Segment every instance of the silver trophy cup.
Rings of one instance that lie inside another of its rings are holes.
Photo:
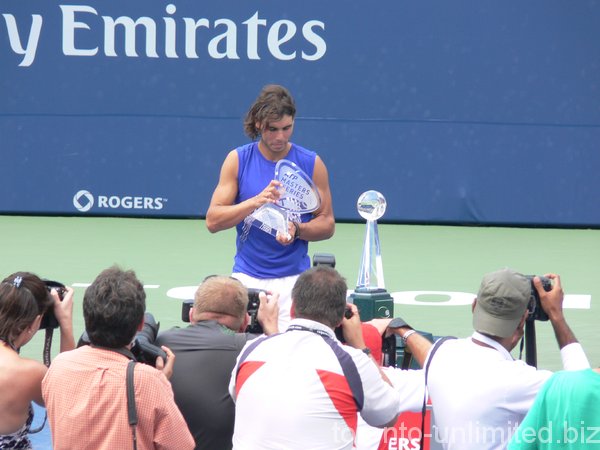
[[[387,204],[383,195],[375,190],[365,191],[358,199],[357,204],[357,209],[360,215],[367,220],[365,237],[364,241],[362,257],[357,282],[357,287],[362,288],[378,288],[385,289],[384,277],[381,253],[381,249],[377,225],[377,221],[385,212]]]
[[[360,195],[357,202],[357,209],[360,215],[367,220],[363,250],[356,288],[349,300],[358,307],[362,322],[377,318],[393,317],[393,299],[385,289],[385,285],[380,243],[377,226],[377,221],[386,211],[386,200],[382,194],[373,190],[369,190]]]

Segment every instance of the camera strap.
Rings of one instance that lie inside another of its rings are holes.
[[[53,334],[53,328],[49,327],[45,329],[45,334],[44,345],[42,354],[43,358],[43,362],[46,367],[49,367],[51,362],[51,350]],[[43,430],[47,421],[47,412],[45,412],[45,416],[42,424],[34,429],[30,429],[29,434],[34,434],[38,433]]]
[[[292,331],[306,331],[314,333],[322,337],[332,350],[339,362],[342,369],[343,374],[347,381],[352,393],[358,411],[362,410],[364,403],[364,393],[361,379],[356,366],[350,355],[342,349],[339,343],[326,332],[322,330],[314,329],[294,324],[287,328],[286,333]],[[261,343],[281,334],[273,334],[273,335],[256,338],[247,346],[238,359],[236,377],[236,387],[237,385],[237,379],[243,364],[252,351]]]
[[[364,393],[361,378],[355,363],[350,355],[340,346],[339,342],[334,339],[326,332],[322,330],[310,328],[295,324],[289,326],[286,332],[295,331],[306,331],[314,333],[322,337],[323,339],[333,351],[341,367],[343,374],[347,381],[354,398],[358,411],[362,411],[364,403]]]
[[[45,329],[45,335],[43,351],[43,363],[49,368],[51,361],[51,352],[53,333],[53,328],[49,327]]]
[[[521,340],[520,346],[520,350],[519,359],[522,359],[523,348],[525,347],[525,359],[527,364],[536,368],[537,368],[537,351],[536,338],[535,321],[526,321],[525,326],[524,334]]]
[[[137,450],[137,441],[136,428],[138,421],[137,411],[135,401],[134,372],[136,361],[134,359],[128,362],[126,377],[127,401],[128,416],[129,424],[132,430],[133,448],[135,450]]]
[[[435,342],[432,347],[429,353],[428,358],[424,370],[424,377],[425,385],[423,402],[422,406],[421,429],[420,445],[420,449],[424,449],[425,429],[425,422],[427,403],[428,395],[427,388],[429,368],[434,355],[442,344],[446,341],[450,339],[457,339],[453,336],[445,336]]]

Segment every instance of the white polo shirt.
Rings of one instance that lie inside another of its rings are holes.
[[[522,361],[513,359],[510,353],[497,342],[475,331],[471,338],[446,340],[434,355],[430,365],[427,384],[432,403],[435,422],[431,429],[432,439],[443,444],[445,449],[473,450],[504,449],[518,426],[533,403],[535,397],[542,385],[553,373],[547,370],[538,370]],[[566,345],[561,351],[564,370],[578,370],[590,366],[579,343]],[[472,337],[490,346],[486,347],[473,343]]]
[[[382,427],[393,419],[399,412],[399,393],[383,381],[375,363],[361,351],[339,343],[331,329],[320,323],[302,319],[293,319],[287,332],[265,338],[249,342],[241,352],[232,374],[229,391],[236,404],[236,416],[233,440],[234,450],[275,449],[328,450],[352,448],[356,429],[358,412],[369,425]]]

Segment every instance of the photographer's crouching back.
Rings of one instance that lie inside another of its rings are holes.
[[[135,335],[144,328],[145,294],[143,287],[133,271],[124,271],[116,266],[103,271],[86,290],[83,303],[83,313],[90,344],[59,355],[53,362],[42,383],[42,389],[52,433],[54,450],[73,449],[131,448],[144,449],[163,448],[177,450],[194,448],[194,442],[182,416],[173,399],[173,392],[165,374],[172,372],[175,358],[170,349],[163,347],[168,359],[157,358],[157,368],[144,364],[136,364],[131,345]]]
[[[247,341],[258,335],[246,332],[251,319],[248,310],[249,305],[255,305],[256,300],[244,285],[234,278],[222,276],[210,276],[196,290],[193,307],[185,314],[191,325],[185,328],[176,328],[160,333],[156,345],[167,345],[177,356],[171,381],[176,401],[194,437],[198,449],[231,449],[235,408],[228,392],[229,378],[239,353]],[[266,335],[278,333],[279,294],[260,292],[256,317]]]

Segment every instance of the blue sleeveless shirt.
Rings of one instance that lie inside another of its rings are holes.
[[[308,242],[299,238],[286,247],[276,241],[275,237],[251,225],[246,240],[241,239],[244,225],[243,221],[235,227],[237,231],[236,244],[236,254],[234,260],[233,273],[238,272],[244,273],[255,278],[264,279],[280,278],[299,274],[310,268],[310,259],[308,255]],[[236,204],[241,202],[257,195],[265,188],[274,177],[276,162],[267,160],[260,152],[257,141],[237,148],[239,164],[238,173],[238,194],[236,198]],[[292,143],[291,148],[285,159],[293,162],[312,178],[313,176],[316,153]],[[301,216],[301,222],[307,222],[311,219],[312,215],[308,213]]]

